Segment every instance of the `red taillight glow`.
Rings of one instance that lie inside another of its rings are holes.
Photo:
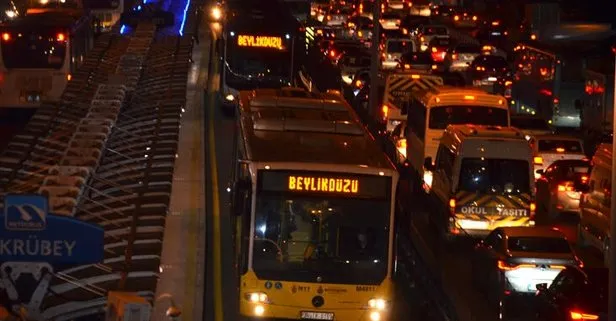
[[[534,268],[535,266],[536,265],[528,264],[522,264],[518,265],[506,262],[502,260],[498,260],[497,265],[500,270],[506,271],[515,270],[521,268],[527,268],[531,267]]]
[[[570,319],[573,320],[597,320],[599,319],[598,315],[584,313],[577,311],[572,310],[571,312],[570,310]]]
[[[8,33],[3,33],[2,36],[2,40],[5,41],[9,41],[11,39],[11,35]]]
[[[572,191],[574,190],[573,186],[568,182],[564,184],[559,184],[557,188],[559,192]]]
[[[65,41],[66,38],[64,34],[62,33],[58,33],[56,38],[58,42],[59,41]]]
[[[588,176],[584,175],[580,177],[580,179],[582,182],[583,183],[587,183],[588,179]]]

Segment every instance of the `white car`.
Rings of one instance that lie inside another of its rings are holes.
[[[379,20],[381,27],[385,30],[396,30],[400,28],[401,21],[401,17],[399,14],[392,12],[386,12],[388,13],[383,13]]]
[[[534,154],[534,162],[535,178],[537,179],[542,176],[536,170],[544,170],[556,160],[564,160],[585,159],[586,157],[583,147],[583,140],[567,136],[554,134],[552,135],[538,135],[531,138],[530,141]]]

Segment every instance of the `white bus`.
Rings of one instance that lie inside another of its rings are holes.
[[[58,100],[61,96],[67,83],[71,80],[72,75],[84,60],[87,53],[93,45],[93,31],[91,19],[78,10],[30,9],[25,16],[0,25],[0,107],[21,107],[32,108],[40,106],[42,100]]]
[[[432,173],[424,170],[425,161],[428,157],[433,164],[435,159],[438,146],[441,138],[448,125],[463,124],[506,126],[510,126],[510,116],[507,101],[503,96],[490,94],[477,89],[449,87],[445,86],[436,88],[419,95],[412,96],[408,111],[407,133],[406,137],[407,159],[411,168],[417,176],[417,181],[422,183],[424,189],[429,189],[432,183]]]
[[[304,90],[287,87],[279,90],[269,89],[241,91],[234,153],[237,161],[232,177],[232,216],[236,219],[235,249],[239,278],[239,312],[244,317],[326,320],[389,320],[394,295],[392,277],[394,266],[394,200],[398,174],[393,165],[361,124],[355,114],[339,95],[318,95]]]

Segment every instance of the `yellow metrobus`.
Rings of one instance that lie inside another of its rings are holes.
[[[251,318],[282,319],[377,321],[389,319],[389,311],[393,298],[394,198],[398,175],[393,165],[361,124],[356,115],[339,94],[317,94],[294,88],[284,88],[279,90],[267,89],[240,92],[235,151],[237,161],[232,178],[232,211],[236,224],[235,249],[239,279],[239,309],[242,317]]]

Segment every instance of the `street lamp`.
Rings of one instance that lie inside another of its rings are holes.
[[[612,109],[613,116],[612,125],[612,164],[611,183],[610,222],[610,229],[609,248],[604,253],[604,255],[609,255],[609,283],[608,306],[608,321],[616,321],[616,304],[613,304],[616,299],[616,255],[611,255],[611,249],[616,247],[616,169],[615,167],[616,163],[613,158],[613,155],[616,155],[616,135],[614,135],[614,126],[616,123],[616,112],[614,112],[614,107],[616,107],[616,45],[612,45],[611,49],[614,56],[615,67],[614,82],[614,101]]]

